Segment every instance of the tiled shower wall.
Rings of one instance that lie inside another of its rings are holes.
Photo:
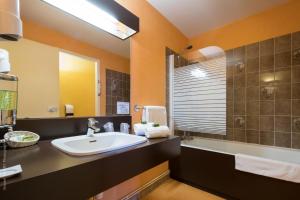
[[[226,136],[201,133],[190,133],[193,135],[211,138],[230,140],[267,145],[300,149],[300,32],[297,32],[266,40],[233,49],[226,50],[227,66],[227,127],[227,132]],[[177,132],[179,135],[183,133]]]
[[[130,75],[128,74],[106,69],[106,114],[109,115],[116,114],[117,112],[117,103],[118,101],[129,102],[130,100]]]
[[[300,119],[300,54],[300,32],[289,34],[226,51],[227,63],[227,138],[239,141],[267,145],[272,145],[284,147],[300,148],[300,129],[299,125]]]

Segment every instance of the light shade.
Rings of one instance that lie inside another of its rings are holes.
[[[15,41],[22,37],[22,22],[20,18],[19,0],[0,0],[0,38],[2,39]]]
[[[120,13],[119,10],[120,8],[126,11],[121,13],[123,14],[134,15],[122,7],[114,1],[109,1],[75,0],[77,1],[71,0],[41,0],[64,11],[65,12],[70,14],[82,20],[103,30],[121,39],[126,39],[134,34],[138,32],[138,30],[135,30],[135,27],[131,27],[122,22],[124,20],[119,20],[121,16],[117,16],[113,13]],[[128,18],[125,15],[124,18]],[[114,7],[116,9],[114,12]]]

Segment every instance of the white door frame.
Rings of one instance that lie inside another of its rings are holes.
[[[169,117],[169,126],[172,134],[174,135],[174,126],[173,103],[173,92],[174,84],[173,80],[174,76],[174,62],[175,56],[173,55],[168,56],[169,66],[167,66],[169,70],[169,103],[169,113],[167,113]]]
[[[93,62],[95,62],[95,116],[100,116],[101,102],[101,81],[100,76],[101,78],[100,64],[100,60],[92,57],[87,56],[70,51],[62,49],[60,49],[59,52],[67,53],[68,54],[83,58],[84,59],[89,60]]]

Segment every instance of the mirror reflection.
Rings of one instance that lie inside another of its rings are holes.
[[[23,0],[21,3],[21,12],[24,29],[24,33],[23,38],[16,42],[6,41],[0,41],[0,49],[4,49],[8,51],[11,68],[11,74],[15,75],[19,78],[18,89],[18,107],[17,118],[26,118],[73,117],[125,114],[129,114],[130,90],[129,47],[130,46],[129,39],[125,40],[121,40],[74,17],[66,14],[62,11],[40,1],[30,0]]]

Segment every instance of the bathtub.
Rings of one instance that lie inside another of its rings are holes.
[[[181,155],[170,162],[171,177],[175,179],[200,188],[224,197],[227,199],[249,199],[253,200],[262,199],[266,200],[270,199],[287,200],[300,199],[300,184],[267,177],[235,170],[235,154],[240,153],[248,155],[255,156],[286,162],[297,164],[300,164],[300,151],[285,148],[265,146],[261,145],[204,138],[198,137],[194,137],[194,140],[183,140],[181,143]]]

